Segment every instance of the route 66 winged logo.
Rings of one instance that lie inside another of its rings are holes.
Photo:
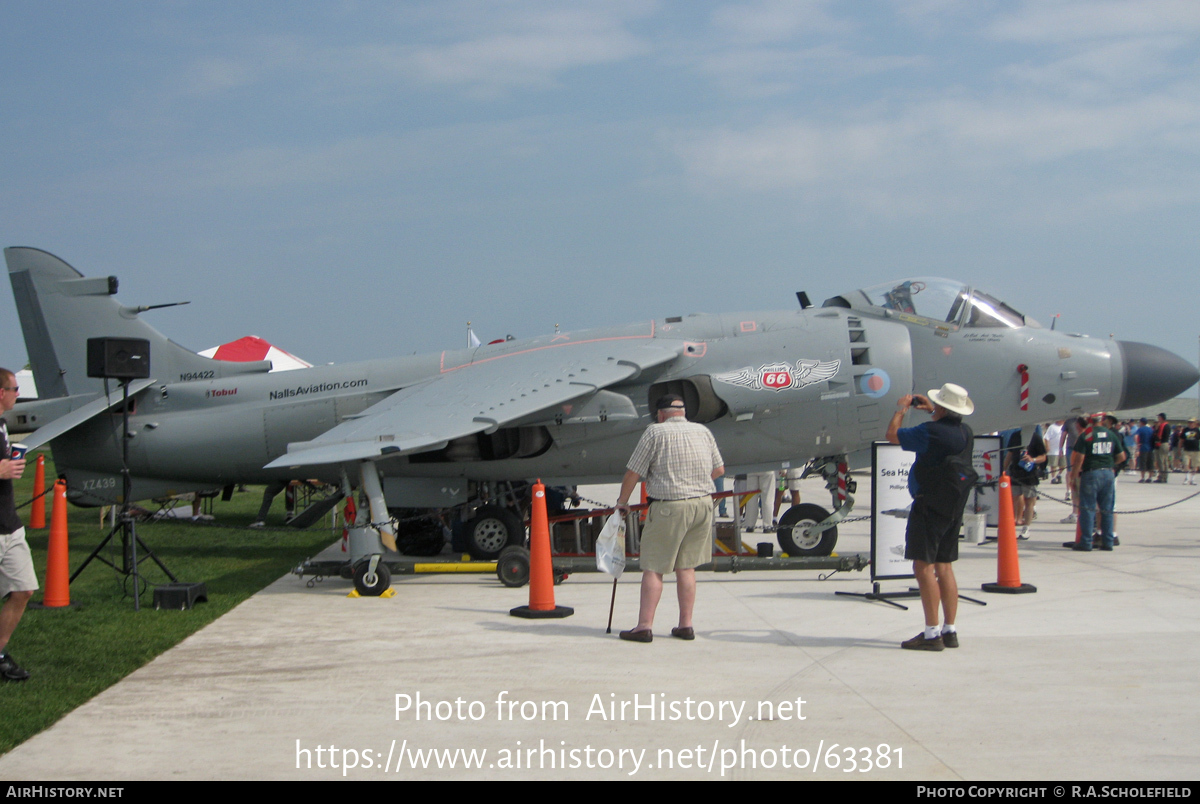
[[[770,389],[776,391],[780,391],[791,388],[799,388],[831,379],[837,374],[840,367],[840,361],[821,361],[810,359],[801,359],[796,362],[794,368],[790,363],[784,362],[765,364],[757,368],[747,367],[734,371],[713,375],[714,380],[754,390]]]

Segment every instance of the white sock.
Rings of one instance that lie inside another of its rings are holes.
[[[947,624],[942,627],[941,632],[943,634],[952,633],[956,633],[956,626],[952,624]]]
[[[938,638],[941,632],[938,626],[934,625],[935,626],[926,626],[924,630],[924,639],[931,640]]]

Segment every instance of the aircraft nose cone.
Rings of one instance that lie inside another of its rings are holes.
[[[1175,397],[1200,380],[1200,374],[1195,366],[1175,354],[1155,346],[1138,342],[1116,341],[1122,352],[1124,365],[1124,385],[1121,399],[1118,409],[1125,410],[1153,405]]]

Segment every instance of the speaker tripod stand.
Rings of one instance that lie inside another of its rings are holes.
[[[132,579],[134,611],[140,611],[140,598],[143,591],[139,563],[147,558],[151,558],[172,582],[178,582],[177,578],[137,534],[135,517],[130,502],[131,482],[128,464],[129,426],[129,410],[128,379],[122,379],[121,384],[123,390],[122,413],[122,501],[117,523],[77,570],[69,578],[72,583],[94,559],[106,564],[123,577],[123,590],[126,595],[130,594],[129,583]],[[121,555],[120,566],[99,553],[120,533]],[[139,559],[137,551],[140,544],[144,556]]]

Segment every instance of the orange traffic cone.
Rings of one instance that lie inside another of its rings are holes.
[[[529,585],[530,589],[529,604],[511,609],[510,615],[531,619],[552,618],[564,618],[574,613],[573,608],[555,605],[553,572],[550,543],[548,519],[545,497],[545,488],[539,479],[532,487],[532,505],[530,527],[530,568]]]
[[[998,565],[996,583],[986,583],[982,585],[983,591],[1013,594],[1031,593],[1037,591],[1035,586],[1021,583],[1010,477],[1005,473],[1000,476],[999,484]]]
[[[68,556],[67,504],[65,499],[66,485],[64,480],[57,480],[53,490],[53,502],[50,529],[43,605],[48,608],[58,608],[70,606]]]
[[[39,454],[37,458],[33,490],[33,497],[32,508],[28,527],[40,529],[46,527],[45,510],[45,455]]]
[[[1063,548],[1072,549],[1082,541],[1082,530],[1081,519],[1078,512],[1079,502],[1079,492],[1078,485],[1074,485],[1069,493],[1074,495],[1074,504],[1072,509],[1072,513],[1075,517],[1076,531],[1074,541],[1063,542]],[[1070,484],[1069,473],[1067,483]]]

